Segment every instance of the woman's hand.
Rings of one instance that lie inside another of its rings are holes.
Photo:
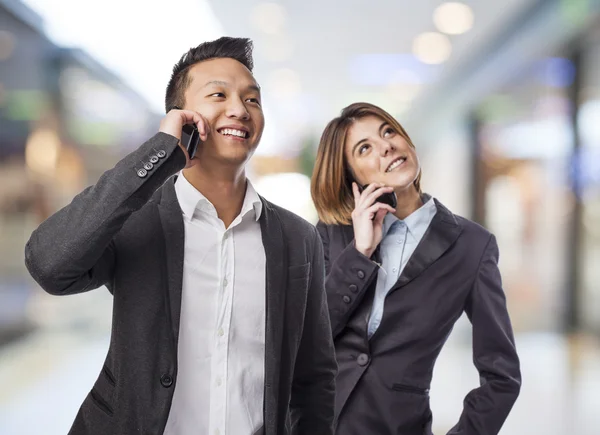
[[[355,248],[364,255],[370,258],[382,239],[383,235],[383,221],[385,216],[388,212],[395,213],[396,210],[389,205],[376,201],[379,196],[393,191],[393,187],[386,187],[382,184],[378,183],[372,183],[361,193],[358,188],[357,184],[353,182],[352,186],[355,202],[355,207],[351,215],[353,224],[355,239]]]

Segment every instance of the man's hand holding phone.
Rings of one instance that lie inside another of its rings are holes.
[[[182,144],[182,135],[187,136],[183,126],[196,127],[200,141],[205,141],[210,133],[210,126],[204,117],[197,112],[189,110],[171,109],[161,121],[159,131],[175,137],[179,140],[179,145],[185,153],[186,159],[186,168],[192,167],[197,162],[197,158],[190,157],[187,147],[188,144]],[[190,135],[193,133],[190,130]]]

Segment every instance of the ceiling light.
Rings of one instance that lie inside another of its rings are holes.
[[[416,37],[413,43],[413,52],[421,61],[427,64],[439,64],[445,62],[450,57],[452,49],[450,41],[445,35],[434,32],[426,32]]]
[[[466,4],[458,2],[446,2],[436,8],[433,15],[433,21],[438,30],[444,33],[454,35],[462,34],[468,31],[473,27],[474,15],[472,9]]]
[[[285,25],[286,17],[286,13],[284,7],[277,3],[269,2],[265,2],[257,5],[254,9],[251,16],[251,21],[254,28],[267,34],[277,34],[281,33]]]

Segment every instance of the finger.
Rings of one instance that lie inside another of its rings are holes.
[[[209,128],[208,123],[204,117],[199,113],[195,111],[189,110],[177,110],[180,116],[183,124],[195,124],[201,137],[205,139],[209,132]]]
[[[393,188],[388,186],[384,186],[379,188],[378,188],[374,191],[364,198],[364,202],[369,206],[377,201],[378,198],[385,193],[389,193],[393,192]]]
[[[395,213],[396,210],[393,208],[388,204],[380,203],[381,202],[377,202],[365,210],[373,217],[375,213],[380,210],[385,210],[385,213]]]
[[[206,141],[207,137],[210,132],[210,126],[206,119],[201,115],[198,112],[197,115],[199,119],[197,123],[198,130],[202,141]]]
[[[379,183],[371,183],[362,189],[358,189],[359,195],[358,201],[356,203],[357,206],[364,204],[367,206],[371,205],[369,203],[365,203],[365,198],[372,192],[377,188],[379,187]]]
[[[384,208],[380,209],[375,213],[374,223],[376,226],[380,226],[384,224],[383,223],[384,219],[388,212],[388,210]]]
[[[357,183],[356,182],[352,182],[352,190],[355,202],[355,206],[357,205],[360,197],[360,194]]]

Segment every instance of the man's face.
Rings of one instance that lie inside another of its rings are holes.
[[[206,141],[199,144],[196,157],[201,160],[209,160],[240,166],[249,160],[259,143],[264,127],[264,117],[261,105],[260,89],[250,71],[241,63],[231,58],[218,58],[201,62],[191,67],[187,74],[192,81],[185,92],[185,104],[184,109],[193,110],[199,113],[207,120],[211,131]]]

